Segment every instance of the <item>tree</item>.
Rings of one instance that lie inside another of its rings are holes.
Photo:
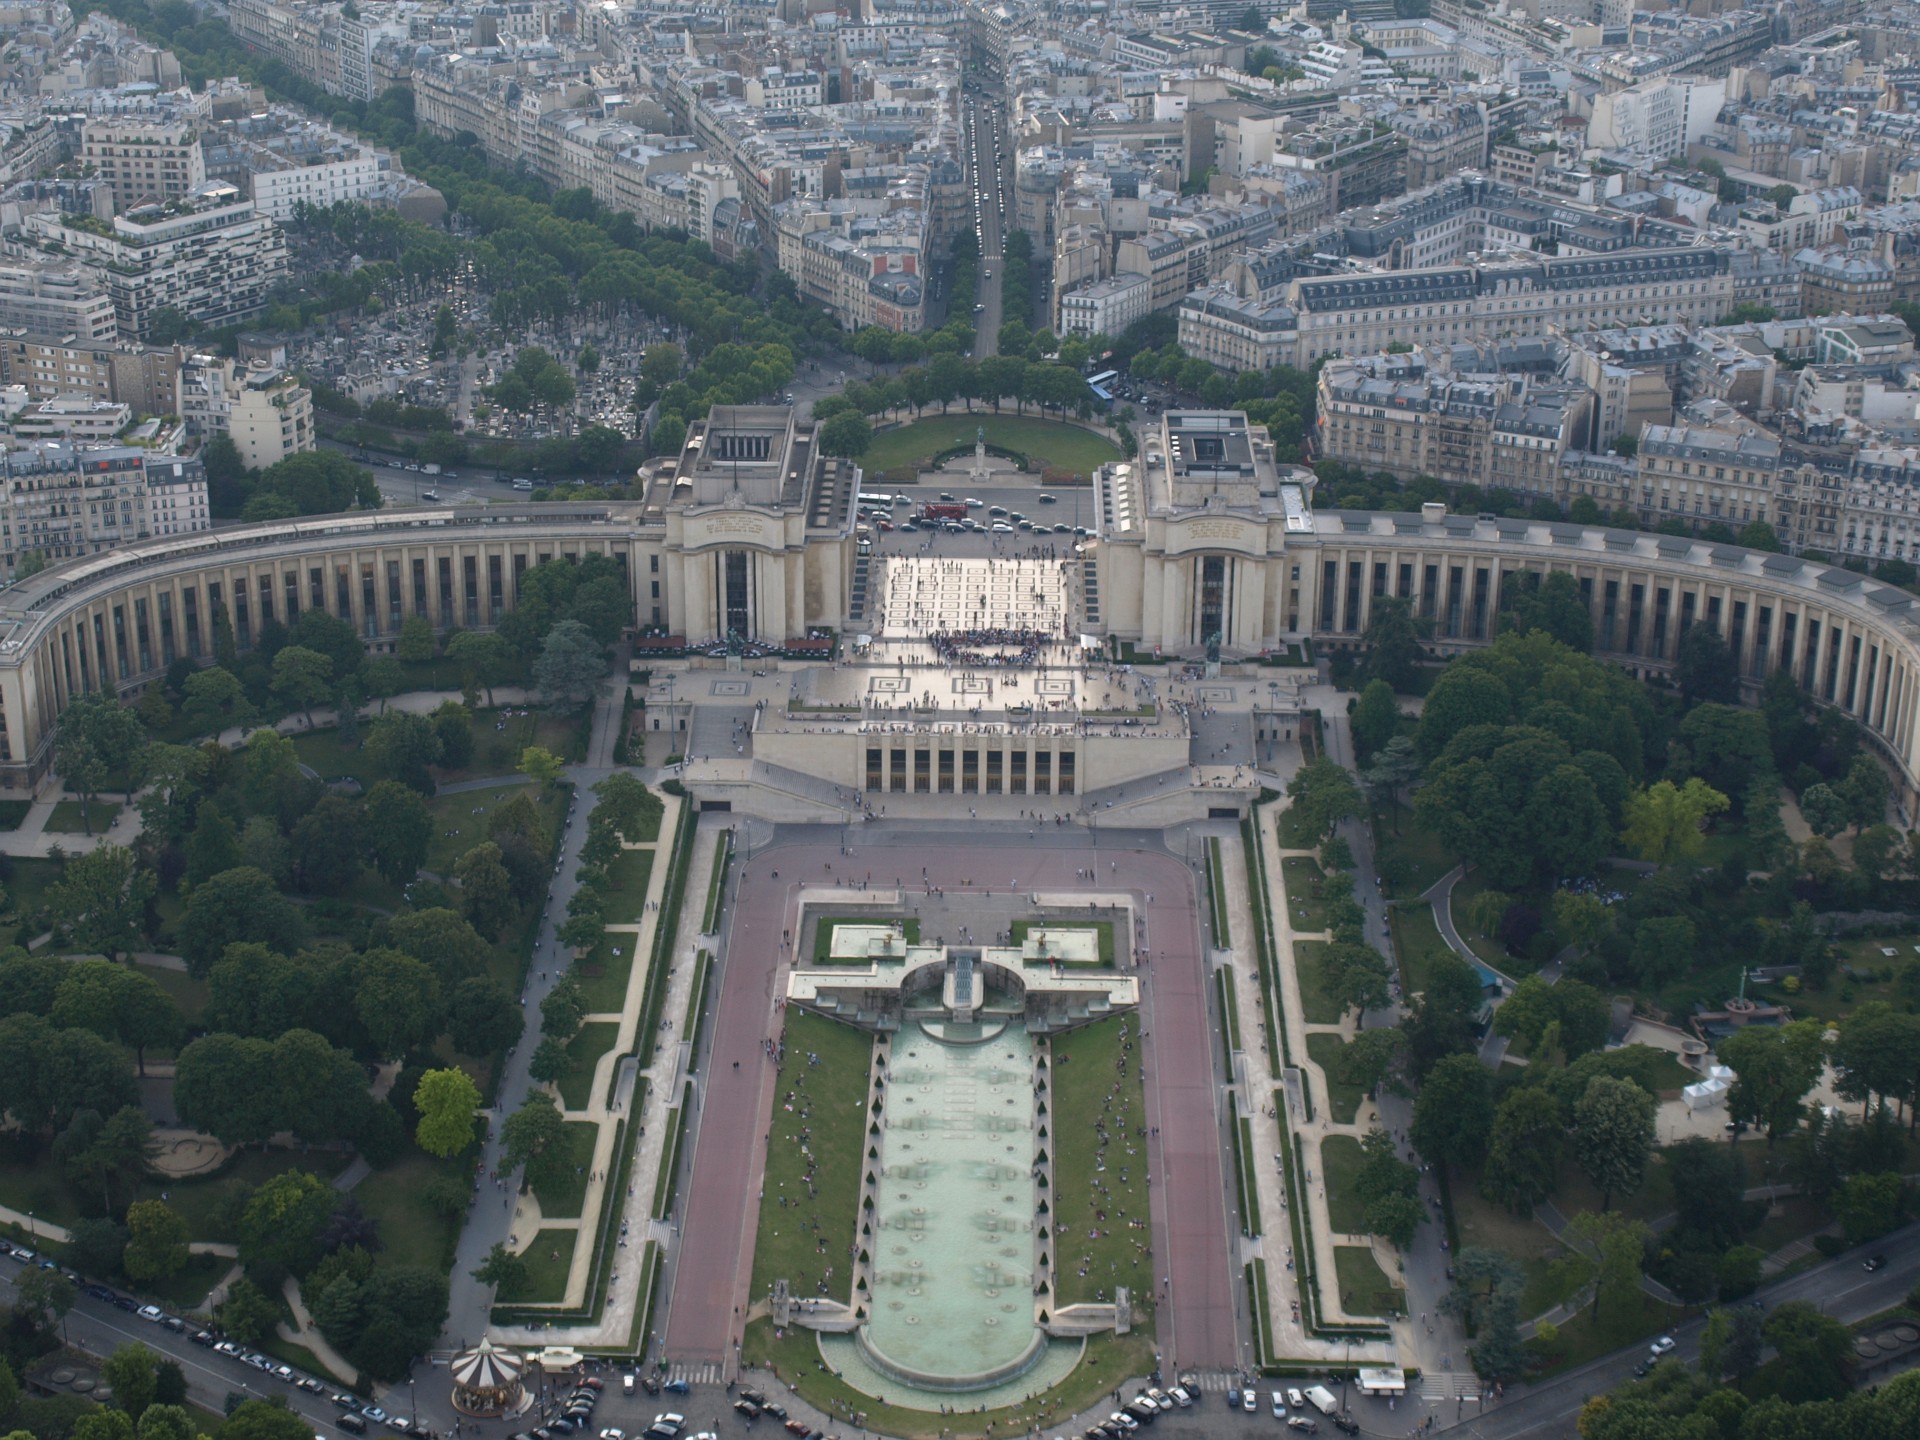
[[[297,1276],[305,1276],[322,1256],[321,1236],[338,1202],[338,1193],[310,1172],[294,1170],[273,1175],[254,1190],[240,1216],[237,1235],[241,1259],[250,1266],[262,1263],[274,1264]]]
[[[46,1324],[62,1324],[78,1297],[77,1287],[69,1277],[57,1270],[36,1267],[22,1272],[14,1281],[16,1307]]]
[[[365,1074],[348,1050],[334,1048],[323,1036],[309,1029],[292,1028],[279,1035],[273,1043],[270,1065],[279,1081],[277,1104],[279,1124],[304,1143],[329,1143],[362,1135],[371,1105]]]
[[[144,1075],[145,1048],[176,1044],[184,1032],[184,1022],[176,1004],[149,974],[106,961],[86,960],[71,962],[54,996],[51,1017],[62,1028],[82,1028],[135,1050],[138,1073]]]
[[[158,1357],[145,1346],[138,1343],[119,1347],[101,1364],[101,1378],[111,1390],[115,1404],[137,1422],[153,1400],[156,1387],[155,1375]]]
[[[1846,775],[1835,789],[1846,807],[1847,817],[1857,833],[1883,820],[1891,795],[1891,783],[1885,770],[1872,756],[1863,752],[1855,756]]]
[[[1577,582],[1569,572],[1553,571],[1543,578],[1531,571],[1520,574],[1518,586],[1510,593],[1502,591],[1509,608],[1502,624],[1523,634],[1536,630],[1543,631],[1561,643],[1582,653],[1589,653],[1593,646],[1593,624],[1590,610],[1580,595]]]
[[[472,762],[474,746],[471,711],[460,701],[446,700],[430,716],[440,747],[439,765],[448,769],[463,769]]]
[[[1573,1216],[1562,1233],[1575,1258],[1573,1263],[1593,1284],[1592,1314],[1598,1320],[1604,1311],[1617,1314],[1636,1304],[1643,1258],[1649,1231],[1643,1223],[1612,1211],[1582,1211]]]
[[[312,1423],[289,1408],[277,1395],[272,1401],[248,1400],[235,1408],[220,1427],[221,1440],[309,1440],[313,1431]],[[229,1334],[238,1335],[228,1326]]]
[[[1322,754],[1306,764],[1288,784],[1288,793],[1308,833],[1317,840],[1329,834],[1339,821],[1359,813],[1361,806],[1359,792],[1350,772]]]
[[[597,694],[607,666],[601,647],[583,624],[574,620],[562,620],[548,633],[534,668],[535,684],[550,704],[580,705]]]
[[[1571,1135],[1575,1160],[1602,1193],[1602,1210],[1610,1210],[1614,1193],[1633,1194],[1641,1185],[1655,1136],[1655,1099],[1633,1081],[1603,1075],[1594,1077],[1573,1107]]]
[[[229,817],[217,804],[200,805],[198,822],[187,840],[185,878],[189,886],[200,884],[215,874],[241,865],[245,860],[238,831]]]
[[[483,842],[464,853],[455,863],[452,878],[459,885],[465,914],[476,930],[483,935],[497,935],[513,913],[514,904],[510,877],[503,864],[501,848],[492,842]]]
[[[1384,680],[1394,692],[1407,692],[1415,688],[1418,666],[1422,656],[1421,642],[1428,624],[1413,614],[1410,602],[1401,597],[1377,596],[1372,603],[1368,626],[1363,636],[1363,673],[1370,679]]]
[[[157,888],[153,872],[139,868],[131,848],[105,844],[68,861],[60,879],[48,896],[52,911],[69,930],[77,947],[103,954],[111,961],[137,945],[144,932],[145,907]]]
[[[465,687],[485,689],[488,707],[493,705],[493,687],[504,681],[511,672],[512,656],[506,642],[495,632],[463,631],[448,642],[445,654],[459,666]]]
[[[1386,681],[1377,679],[1369,682],[1361,694],[1350,717],[1350,725],[1358,751],[1363,756],[1369,756],[1380,750],[1394,735],[1399,723],[1400,716],[1392,688]]]
[[[1712,1382],[1729,1375],[1739,1384],[1758,1366],[1762,1350],[1764,1312],[1750,1306],[1722,1306],[1711,1313],[1701,1335],[1700,1366],[1701,1375]]]
[[[1363,776],[1369,802],[1377,807],[1384,801],[1392,809],[1395,831],[1398,834],[1399,794],[1419,777],[1421,766],[1411,736],[1397,735],[1390,739],[1374,754],[1372,763]]]
[[[1557,1189],[1565,1123],[1559,1104],[1542,1088],[1523,1085],[1506,1096],[1495,1113],[1481,1185],[1483,1195],[1517,1215],[1525,1215]]]
[[[440,1031],[444,1013],[439,982],[431,968],[421,961],[394,949],[375,949],[362,956],[355,970],[354,1009],[377,1054],[386,1059],[396,1058],[432,1039]]]
[[[368,850],[376,870],[392,884],[403,885],[413,879],[425,862],[435,823],[421,794],[391,779],[376,782],[367,793],[364,808]]]
[[[415,614],[407,617],[402,623],[394,653],[401,662],[415,664],[426,662],[433,657],[435,640],[431,624],[424,615]]]
[[[1846,827],[1850,819],[1850,809],[1839,791],[1824,783],[1817,783],[1806,788],[1800,795],[1800,806],[1803,816],[1816,835],[1829,838],[1838,834]]]
[[[1369,1233],[1381,1236],[1402,1249],[1410,1247],[1415,1232],[1425,1216],[1418,1199],[1418,1170],[1398,1158],[1392,1138],[1381,1129],[1373,1129],[1361,1141],[1363,1160],[1354,1181],[1355,1194],[1362,1204],[1363,1220]]]
[[[128,1239],[123,1256],[123,1265],[129,1278],[137,1282],[165,1281],[180,1272],[189,1259],[190,1232],[185,1220],[163,1201],[147,1200],[134,1203],[127,1212]]]
[[[193,891],[178,929],[178,944],[194,978],[204,979],[230,943],[254,940],[281,954],[299,950],[303,931],[298,911],[282,897],[272,878],[252,866],[243,866],[217,874]]]
[[[1901,1223],[1905,1206],[1904,1180],[1896,1170],[1850,1175],[1842,1189],[1839,1208],[1846,1238],[1852,1243],[1862,1243],[1887,1234]]]
[[[441,741],[433,722],[426,716],[403,710],[389,710],[378,718],[371,728],[366,748],[387,773],[401,784],[426,796],[434,795],[435,787],[429,768],[441,760]]]
[[[1689,707],[1704,701],[1735,705],[1739,698],[1738,664],[1726,641],[1712,625],[1696,621],[1681,634],[1676,657],[1676,675],[1684,701]]]
[[[196,732],[218,732],[230,724],[245,728],[252,721],[254,710],[238,678],[221,664],[198,671],[187,679],[184,689],[185,699],[184,714]]]
[[[308,727],[313,727],[312,706],[331,697],[334,671],[333,661],[326,655],[299,645],[288,645],[280,650],[273,658],[271,689],[273,694],[290,708],[299,710],[304,714]]]
[[[524,1016],[510,993],[496,981],[482,977],[474,977],[460,982],[452,991],[448,1020],[448,1033],[457,1050],[469,1056],[492,1055],[517,1043],[524,1029]]]
[[[1696,934],[1693,922],[1685,916],[1660,916],[1643,920],[1635,930],[1630,963],[1643,990],[1657,990],[1685,974],[1695,954]]]
[[[175,1065],[174,1105],[184,1123],[209,1132],[230,1146],[266,1142],[280,1126],[272,1043],[262,1039],[217,1033],[197,1039],[182,1050]]]
[[[523,748],[517,768],[519,772],[543,787],[557,783],[564,774],[564,762],[549,749],[537,745]]]
[[[820,452],[826,455],[855,459],[865,454],[872,442],[872,429],[865,417],[854,413],[842,413],[833,416],[819,427],[817,442]]]
[[[551,1098],[531,1094],[517,1111],[508,1117],[502,1127],[502,1168],[510,1172],[524,1167],[526,1183],[537,1190],[564,1180],[568,1163],[565,1145],[565,1124],[560,1111]]]
[[[529,1266],[520,1255],[507,1250],[503,1243],[495,1242],[482,1264],[471,1272],[473,1278],[485,1285],[492,1286],[497,1292],[516,1293],[524,1289],[529,1277]]]
[[[1793,1404],[1835,1399],[1847,1394],[1852,1386],[1853,1358],[1853,1334],[1848,1327],[1821,1312],[1812,1302],[1797,1300],[1780,1303],[1767,1315],[1762,1328],[1763,1339],[1778,1352],[1774,1367],[1780,1396]]]
[[[1490,1076],[1475,1054],[1454,1054],[1439,1060],[1422,1083],[1414,1107],[1410,1137],[1417,1151],[1432,1164],[1471,1167],[1478,1164],[1484,1156],[1495,1116]]]
[[[1624,842],[1643,859],[1662,864],[1691,860],[1699,854],[1703,844],[1702,825],[1708,816],[1726,811],[1731,806],[1728,797],[1694,776],[1678,788],[1668,779],[1630,795],[1625,808]]]
[[[452,1067],[425,1071],[414,1091],[411,1101],[420,1117],[415,1132],[416,1143],[429,1153],[447,1160],[457,1155],[472,1143],[475,1117],[480,1100],[479,1091],[465,1071]]]
[[[1436,956],[1430,967],[1427,988],[1420,993],[1411,1016],[1404,1024],[1415,1073],[1422,1076],[1447,1054],[1475,1049],[1477,1018],[1484,997],[1479,974],[1461,958],[1449,952]]]
[[[1405,1035],[1396,1028],[1384,1027],[1359,1031],[1340,1051],[1334,1062],[1335,1075],[1340,1082],[1372,1094],[1387,1082],[1404,1059],[1406,1051]]]
[[[1777,1027],[1745,1026],[1719,1043],[1717,1050],[1720,1061],[1737,1073],[1728,1095],[1728,1109],[1732,1118],[1766,1126],[1770,1149],[1784,1133],[1798,1125],[1801,1101],[1819,1080],[1824,1065],[1823,1021],[1808,1020]]]
[[[1665,1152],[1677,1213],[1676,1238],[1706,1251],[1723,1252],[1737,1244],[1747,1230],[1744,1196],[1746,1185],[1745,1167],[1737,1147],[1692,1136]]]
[[[243,1275],[234,1281],[229,1288],[226,1300],[216,1307],[215,1317],[223,1331],[236,1342],[249,1345],[273,1333],[279,1321],[279,1311],[274,1302],[249,1279]]]
[[[184,1372],[178,1361],[164,1357],[157,1363],[155,1371],[155,1402],[150,1404],[142,1416],[137,1429],[138,1440],[195,1440],[198,1428],[183,1403],[186,1394]],[[170,1401],[166,1397],[177,1394],[178,1399]]]
[[[367,842],[363,805],[358,801],[339,794],[327,794],[295,825],[291,840],[299,889],[312,894],[335,895],[342,894],[363,871]]]
[[[115,1182],[124,1182],[130,1187],[150,1174],[153,1149],[151,1122],[138,1106],[128,1105],[103,1120],[96,1110],[79,1110],[54,1142],[54,1158],[62,1163],[70,1175],[100,1187],[105,1212],[112,1213]]]

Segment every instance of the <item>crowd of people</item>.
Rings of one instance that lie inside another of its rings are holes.
[[[1039,631],[1028,627],[980,627],[950,631],[933,631],[927,638],[942,662],[948,665],[973,666],[1030,666],[1037,662],[1048,637]]]

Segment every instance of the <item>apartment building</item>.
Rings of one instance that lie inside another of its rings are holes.
[[[191,430],[202,436],[229,435],[247,468],[264,468],[295,454],[318,447],[311,394],[294,376],[271,365],[238,365],[233,361],[211,356],[195,356],[182,367],[180,414]]]
[[[1060,335],[1119,336],[1133,323],[1151,313],[1151,282],[1145,275],[1122,273],[1108,278],[1089,282],[1059,295]]]
[[[79,152],[81,160],[112,187],[115,209],[122,212],[141,202],[179,200],[197,191],[207,180],[199,121],[189,117],[106,115],[89,117],[83,126]]]
[[[0,568],[13,577],[23,555],[33,553],[53,562],[94,553],[150,534],[145,475],[147,451],[129,447],[86,448],[59,441],[42,441],[0,453]]]
[[[70,261],[62,262],[0,264],[0,332],[20,332],[62,338],[78,344],[111,341],[118,330],[113,300],[96,276]]]
[[[67,254],[111,296],[120,336],[137,342],[149,339],[157,313],[168,308],[201,323],[218,327],[246,320],[264,310],[270,290],[287,275],[287,249],[279,226],[230,185],[210,183],[192,194],[162,206],[141,206],[106,225],[90,218],[39,212],[25,218],[24,243]]]

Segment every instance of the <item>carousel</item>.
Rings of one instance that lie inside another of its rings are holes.
[[[452,1400],[455,1408],[464,1414],[478,1418],[494,1418],[517,1412],[527,1404],[523,1378],[524,1361],[515,1351],[494,1347],[484,1336],[478,1345],[457,1355],[449,1365],[453,1383]]]

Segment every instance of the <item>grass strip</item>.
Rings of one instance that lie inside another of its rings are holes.
[[[663,1153],[656,1181],[652,1209],[653,1219],[666,1219],[671,1213],[674,1194],[674,1181],[688,1113],[691,1106],[692,1081],[687,1081],[684,1087],[682,1105],[669,1108],[666,1118],[667,1130],[667,1143]]]
[[[1208,859],[1207,882],[1214,943],[1217,948],[1230,948],[1231,943],[1221,850],[1218,838],[1214,837],[1208,840]]]
[[[1224,966],[1215,972],[1220,998],[1222,1022],[1220,1052],[1224,1077],[1230,1084],[1233,1079],[1233,1052],[1239,1048],[1238,1018],[1234,1008],[1233,981],[1231,966]]]
[[[1268,902],[1269,894],[1266,864],[1257,821],[1259,806],[1267,801],[1257,801],[1252,814],[1242,820],[1242,841],[1248,860],[1250,904],[1255,930],[1258,971],[1262,991],[1266,998],[1266,1023],[1270,1074],[1278,1079],[1290,1059],[1285,1028],[1281,1023],[1280,997],[1281,993],[1276,941]]]
[[[1255,1156],[1250,1116],[1242,1115],[1237,1095],[1230,1098],[1233,1116],[1234,1160],[1244,1234],[1257,1237],[1261,1232],[1261,1215],[1256,1182],[1252,1169]]]
[[[637,1062],[643,1070],[651,1063],[655,1047],[661,1008],[664,1003],[672,951],[685,892],[696,820],[695,807],[691,797],[681,797],[681,809],[675,832],[661,907],[657,915],[652,957],[646,982],[646,992],[638,1031]]]
[[[690,1072],[697,1069],[702,1041],[702,1028],[706,1012],[711,971],[711,955],[702,949],[697,955],[694,975],[682,1033],[690,1046],[688,1068]]]
[[[721,833],[715,853],[710,874],[709,887],[702,927],[702,934],[717,934],[727,872],[731,862],[733,831],[729,829]]]
[[[1249,1289],[1250,1310],[1254,1326],[1254,1352],[1256,1364],[1263,1367],[1274,1362],[1276,1355],[1267,1282],[1266,1261],[1257,1257],[1246,1265],[1246,1278]]]

